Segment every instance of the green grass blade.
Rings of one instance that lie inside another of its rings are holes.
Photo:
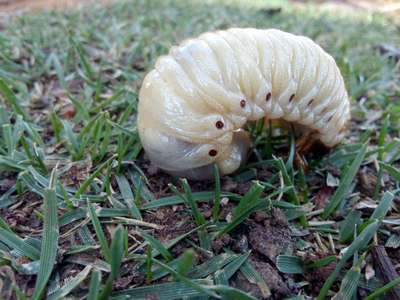
[[[98,239],[100,243],[102,255],[103,255],[107,262],[111,263],[112,258],[110,249],[106,238],[102,228],[98,217],[92,205],[88,202],[87,205],[88,205],[88,209],[89,215],[90,217]]]
[[[274,159],[282,175],[284,184],[290,188],[287,193],[287,195],[290,201],[291,202],[296,205],[300,205],[301,204],[291,176],[290,177],[289,171],[281,158],[277,159]],[[307,227],[308,226],[307,221],[304,215],[300,215],[300,223],[303,227]]]
[[[240,271],[249,282],[257,285],[259,288],[264,298],[267,298],[271,296],[271,292],[267,284],[260,274],[253,266],[249,261],[245,261],[242,266],[241,265]]]
[[[225,280],[229,280],[241,267],[247,260],[250,254],[250,252],[240,255],[233,260],[233,261],[229,263],[223,268],[219,274]]]
[[[184,198],[186,203],[190,208],[193,216],[197,225],[197,226],[201,226],[205,224],[206,222],[205,217],[201,214],[195,201],[190,187],[189,184],[186,179],[182,179],[182,185],[186,194],[182,197]],[[198,230],[198,233],[200,244],[203,249],[209,250],[211,246],[211,242],[209,236],[205,227],[200,227],[202,228]],[[176,189],[176,188],[171,185],[170,184],[170,188],[174,190],[177,195],[181,195]]]
[[[379,160],[377,161],[383,161],[385,149],[385,137],[386,137],[389,126],[390,120],[390,115],[387,115],[384,121],[379,134],[378,141],[379,150],[377,159]],[[374,190],[374,199],[377,199],[380,192],[381,187],[381,183],[383,174],[383,170],[381,165],[380,164],[377,176],[376,183]]]
[[[98,299],[108,299],[112,291],[113,282],[119,275],[120,268],[124,257],[124,230],[122,226],[118,226],[115,232],[111,245],[111,272],[103,289]]]
[[[197,279],[198,278],[203,278],[221,269],[226,265],[233,261],[237,258],[237,255],[228,253],[222,253],[222,254],[215,256],[202,264],[197,266],[191,270],[188,274],[188,277]]]
[[[245,300],[256,300],[258,299],[254,297],[247,293],[235,288],[229,286],[223,285],[218,285],[209,287],[211,291],[212,290],[217,292],[217,293],[222,295],[226,299]]]
[[[173,259],[173,257],[166,247],[158,240],[152,236],[142,231],[139,231],[140,235],[151,245],[153,249],[157,250],[167,261],[169,261]]]
[[[86,190],[96,177],[98,177],[102,170],[106,168],[110,162],[114,159],[114,156],[112,156],[106,161],[98,167],[96,171],[91,174],[80,186],[78,190],[76,192],[74,196],[78,199]]]
[[[382,287],[381,287],[366,297],[364,300],[371,300],[378,299],[394,288],[400,285],[400,277],[398,277]]]
[[[217,294],[210,290],[210,288],[197,283],[197,282],[190,279],[180,274],[176,271],[174,269],[158,260],[153,258],[154,262],[171,273],[172,274],[178,279],[194,289],[206,295],[217,298],[218,299],[220,298]]]
[[[390,209],[394,198],[394,196],[391,192],[387,191],[388,192],[385,192],[381,200],[376,208],[370,217],[370,220],[376,219],[381,220],[385,217],[387,213]]]
[[[220,210],[221,195],[220,176],[219,169],[217,165],[215,163],[214,168],[214,173],[215,189],[214,204],[212,212],[212,214],[214,222],[217,222],[219,218]]]
[[[283,273],[292,274],[300,274],[304,273],[304,265],[303,261],[299,257],[288,255],[279,255],[277,258],[276,265],[279,271]]]
[[[361,216],[361,212],[355,210],[351,210],[348,214],[345,219],[340,225],[339,235],[339,239],[340,243],[345,243],[353,239],[355,230],[361,225],[362,221]]]
[[[117,176],[116,177],[117,183],[121,192],[122,195],[133,217],[137,219],[142,220],[142,217],[140,211],[136,205],[135,200],[135,198],[130,187],[129,183],[127,179],[124,175],[119,175]]]
[[[340,204],[346,197],[352,182],[360,167],[365,157],[368,143],[363,144],[363,145],[348,169],[344,174],[341,179],[338,187],[334,194],[329,200],[324,210],[323,218],[327,218],[337,209]]]
[[[92,274],[89,288],[89,292],[87,296],[87,300],[97,300],[97,296],[99,295],[101,278],[101,272],[96,269],[95,268],[92,272]]]
[[[28,117],[26,113],[22,107],[21,107],[17,98],[13,92],[7,84],[0,77],[0,93],[2,93],[4,97],[4,98],[9,104],[12,108],[16,114],[21,115],[27,121]]]
[[[342,300],[353,299],[356,294],[361,274],[361,269],[360,267],[363,260],[363,258],[362,258],[348,271],[347,271],[341,283],[340,289],[338,293],[331,299],[336,300]]]
[[[46,299],[50,300],[63,299],[74,289],[80,285],[87,277],[92,269],[92,267],[90,266],[86,266],[81,272],[77,274],[74,278],[70,280],[66,283],[61,288],[56,290],[53,294],[48,295]]]
[[[265,208],[269,208],[269,202],[264,199],[260,199],[260,197],[264,189],[264,188],[259,182],[255,182],[250,189],[246,194],[241,200],[239,204],[234,211],[233,218],[232,216],[232,221],[225,226],[219,231],[217,236],[219,237],[226,233],[230,232],[240,224],[253,212],[258,209]]]
[[[44,205],[44,214],[43,237],[40,258],[40,263],[39,272],[36,281],[34,293],[32,299],[36,300],[41,298],[47,283],[49,279],[56,261],[58,245],[59,232],[57,210],[57,201],[55,189],[56,180],[55,175],[56,169],[54,169],[51,176],[49,188],[45,190]]]
[[[87,55],[81,43],[77,42],[70,34],[69,36],[69,40],[72,45],[73,45],[79,56],[81,65],[82,65],[85,75],[89,80],[94,81],[95,79],[95,72],[87,57]]]
[[[367,226],[361,233],[360,235],[356,237],[352,243],[348,248],[343,256],[337,264],[335,270],[331,274],[324,284],[316,300],[324,300],[329,290],[342,269],[346,263],[356,252],[360,250],[367,245],[373,236],[376,232],[379,226],[379,220],[375,220]]]
[[[201,226],[201,225],[205,224],[206,221],[204,217],[200,212],[195,201],[194,200],[191,189],[186,179],[184,179],[183,178],[182,183],[185,193],[185,198],[192,212],[194,218],[196,222],[197,226]]]
[[[400,182],[400,170],[393,166],[382,162],[380,162],[380,166],[389,173],[391,177],[392,177],[398,182]]]
[[[13,232],[10,231],[3,228],[0,228],[0,240],[9,247],[13,249],[15,249],[21,252],[24,256],[28,257],[33,260],[38,260],[40,257],[40,252],[38,249],[31,245],[27,243]]]
[[[177,267],[176,269],[178,273],[186,277],[189,271],[193,266],[196,260],[196,255],[193,249],[188,249],[190,250],[185,251],[183,255],[178,259],[177,263]]]
[[[112,295],[110,299],[115,300],[124,300],[128,299],[143,300],[147,300],[152,297],[162,300],[189,299],[195,299],[195,297],[199,297],[204,295],[203,292],[190,286],[183,282],[169,282],[167,283],[157,284],[148,286],[144,286],[120,291],[116,292]],[[194,283],[204,286],[210,285],[213,282],[209,280],[193,280]]]

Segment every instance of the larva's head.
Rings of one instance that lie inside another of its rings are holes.
[[[246,158],[250,144],[250,140],[247,133],[241,130],[232,133],[229,144],[216,143],[209,143],[189,142],[176,137],[157,126],[157,122],[151,122],[150,118],[146,120],[146,116],[139,107],[138,128],[142,144],[146,153],[153,164],[174,176],[184,177],[198,180],[212,178],[213,174],[213,165],[217,164],[222,174],[229,174],[236,170]]]
[[[187,107],[187,101],[170,92],[170,88],[160,77],[157,71],[153,70],[145,78],[139,95],[138,118],[137,122],[140,138],[145,151],[152,163],[171,174],[192,179],[198,179],[213,178],[213,165],[217,164],[222,174],[229,174],[236,170],[245,159],[250,143],[247,133],[242,130],[236,130],[229,119],[220,114],[212,113],[197,113]]]

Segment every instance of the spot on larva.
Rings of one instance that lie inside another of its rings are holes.
[[[217,121],[215,125],[217,129],[222,129],[224,127],[224,123],[221,121]]]
[[[314,99],[311,99],[307,105],[308,106],[310,106],[314,101]]]
[[[328,124],[331,120],[332,120],[333,116],[333,115],[329,117],[327,121]]]
[[[213,157],[217,155],[218,153],[218,151],[214,149],[211,149],[209,152],[209,156]]]
[[[292,102],[295,96],[295,94],[292,94],[289,99],[289,102]]]
[[[246,102],[244,99],[240,101],[240,105],[243,109],[246,105]]]
[[[271,98],[271,93],[269,92],[266,96],[266,101],[268,102]]]

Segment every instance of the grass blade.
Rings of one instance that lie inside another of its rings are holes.
[[[172,268],[169,266],[156,259],[153,259],[156,264],[157,264],[168,271],[172,274],[178,279],[194,289],[206,295],[220,299],[218,298],[220,298],[217,294],[210,290],[210,288],[197,283],[197,282],[190,279],[180,274]]]
[[[220,176],[219,169],[217,165],[215,163],[214,167],[214,171],[215,189],[214,204],[212,212],[212,214],[214,222],[217,222],[219,218],[220,210],[221,195]]]
[[[399,170],[393,166],[382,162],[380,162],[380,167],[388,172],[392,178],[393,177],[397,182],[400,182],[400,170]]]
[[[375,291],[371,294],[367,296],[364,300],[371,300],[376,299],[390,291],[392,289],[400,285],[400,277],[398,277],[382,287],[381,287]]]
[[[256,300],[258,299],[252,296],[247,293],[235,288],[229,286],[223,285],[217,285],[209,287],[209,289],[217,292],[222,295],[226,299],[245,300]]]
[[[384,121],[379,134],[378,141],[379,150],[377,159],[379,160],[377,161],[383,161],[385,149],[385,137],[386,137],[389,126],[390,120],[390,115],[387,115]],[[376,183],[374,190],[373,199],[377,199],[380,192],[383,173],[382,165],[380,165],[379,168],[377,176]]]
[[[354,299],[355,294],[356,294],[359,281],[361,274],[361,263],[362,263],[364,259],[363,257],[359,259],[359,261],[348,271],[347,271],[341,283],[340,289],[338,293],[331,299],[334,300],[341,300]]]
[[[358,251],[362,248],[366,246],[372,238],[376,232],[379,226],[379,220],[375,220],[367,226],[361,233],[360,235],[356,237],[336,266],[335,270],[331,274],[324,284],[316,300],[324,300],[330,288],[339,274],[341,270],[349,259]]]
[[[19,105],[17,97],[15,95],[8,85],[0,78],[0,93],[2,93],[4,97],[4,98],[10,105],[13,109],[16,114],[21,115],[27,121],[28,117],[26,113],[20,105]]]
[[[334,194],[330,199],[327,205],[324,210],[323,218],[327,218],[337,209],[340,204],[345,198],[348,192],[352,182],[360,167],[365,157],[368,143],[363,144],[363,145],[348,169],[341,178],[340,183],[337,189]]]
[[[185,196],[182,196],[173,185],[170,185],[170,188],[174,190],[174,192],[183,197],[185,201],[185,202],[190,208],[193,216],[197,225],[197,226],[201,226],[205,224],[206,222],[205,217],[201,214],[195,201],[190,187],[186,179],[182,179],[182,185],[184,189],[185,193]],[[203,249],[209,250],[211,246],[211,242],[208,234],[206,229],[204,227],[200,227],[202,228],[198,230],[198,233],[200,244]]]
[[[28,257],[33,260],[38,260],[40,257],[40,251],[36,248],[33,246],[27,243],[13,232],[10,231],[3,228],[0,228],[0,238],[1,242],[5,244],[9,247],[13,249],[15,249],[21,252],[24,256]]]
[[[282,175],[284,184],[290,188],[287,193],[288,196],[290,201],[296,205],[300,205],[301,204],[296,190],[292,179],[288,171],[287,166],[286,166],[281,158],[277,159],[274,159]],[[304,215],[300,215],[300,223],[303,227],[307,227],[308,226],[307,221]]]
[[[32,297],[35,300],[40,299],[46,286],[48,279],[49,279],[56,261],[58,245],[59,232],[57,210],[57,201],[55,189],[56,181],[55,177],[56,167],[52,173],[49,188],[45,190],[44,205],[44,214],[43,237],[40,258],[40,265],[35,287],[34,293]]]
[[[107,262],[111,263],[111,252],[104,233],[97,215],[92,205],[88,202],[87,204],[90,217],[97,237],[100,243],[101,248],[101,252]]]
[[[394,195],[390,192],[385,192],[379,204],[374,211],[370,217],[370,220],[372,220],[376,219],[381,220],[385,217],[387,213],[390,209],[394,198]]]
[[[142,217],[140,211],[136,205],[135,200],[135,198],[130,187],[129,183],[127,179],[124,175],[120,175],[116,176],[117,183],[127,206],[128,206],[132,216],[133,217],[137,219],[142,220]]]
[[[249,282],[257,285],[259,288],[264,298],[267,298],[271,296],[271,292],[268,286],[265,281],[249,261],[245,261],[243,265],[241,266],[240,271]]]
[[[353,210],[346,216],[346,217],[344,221],[340,224],[339,239],[340,243],[345,243],[353,239],[355,230],[362,224],[361,213],[361,212]]]
[[[92,268],[92,266],[86,266],[81,272],[72,279],[65,283],[64,286],[59,289],[57,289],[55,293],[49,295],[47,298],[49,300],[63,299],[66,296],[81,283],[86,279],[90,272]]]
[[[231,262],[225,266],[222,270],[217,271],[215,275],[216,279],[221,276],[224,280],[228,281],[241,267],[247,260],[250,254],[250,252],[240,255]],[[219,272],[218,275],[217,277],[217,272]]]
[[[147,300],[153,298],[163,300],[188,299],[195,299],[195,297],[199,297],[204,295],[204,293],[190,286],[183,282],[171,282],[167,283],[157,284],[153,285],[140,287],[119,291],[113,294],[110,299],[115,300],[124,300],[128,299],[143,300]],[[204,286],[210,285],[212,282],[209,280],[193,280],[194,283]]]
[[[258,209],[264,208],[268,208],[268,202],[264,199],[260,199],[260,197],[264,189],[264,188],[259,182],[255,182],[250,189],[246,194],[241,200],[239,204],[236,208],[233,215],[232,221],[219,231],[217,237],[219,237],[226,233],[230,232],[240,224],[253,212]]]
[[[177,267],[176,269],[178,273],[184,276],[186,276],[191,268],[192,268],[196,260],[196,256],[194,250],[192,249],[188,249],[190,250],[185,251],[185,253],[181,256],[177,262]]]
[[[142,231],[139,231],[140,235],[147,241],[147,243],[151,245],[153,249],[157,250],[167,261],[169,261],[173,259],[173,257],[172,255],[164,245],[158,240],[152,236]]]
[[[100,288],[101,274],[96,268],[95,270],[93,270],[90,283],[89,292],[87,296],[87,300],[97,300],[97,297],[99,293]]]
[[[113,281],[118,277],[122,261],[124,257],[124,239],[125,231],[122,226],[118,226],[115,232],[111,245],[111,263],[110,261],[111,268],[111,272],[103,289],[98,299],[100,300],[104,299],[108,299],[110,294],[111,294],[113,285]]]
[[[304,264],[302,260],[299,257],[287,255],[279,255],[277,258],[276,266],[280,272],[290,274],[300,274],[304,273]]]

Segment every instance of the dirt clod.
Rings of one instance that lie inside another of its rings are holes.
[[[273,217],[264,221],[264,226],[250,220],[247,222],[249,226],[249,242],[252,248],[260,254],[267,257],[271,261],[275,263],[276,258],[279,254],[291,252],[294,247],[291,237],[289,229],[287,226],[282,226],[282,223],[276,221],[272,221]]]

